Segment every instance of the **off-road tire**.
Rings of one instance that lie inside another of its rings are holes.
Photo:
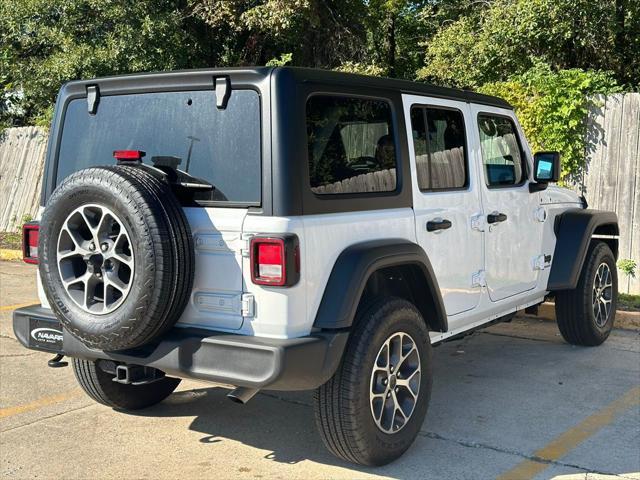
[[[113,381],[114,376],[102,370],[95,362],[74,358],[72,363],[75,376],[78,382],[87,395],[99,403],[120,410],[137,410],[149,407],[160,402],[169,396],[179,385],[180,379],[166,377],[148,384],[137,385],[117,383]]]
[[[608,337],[614,325],[617,302],[618,283],[615,257],[607,244],[600,241],[591,241],[576,288],[572,290],[565,290],[556,292],[555,299],[555,309],[558,327],[564,339],[570,344],[585,346],[596,346],[602,344]],[[597,324],[593,306],[594,298],[594,282],[599,266],[603,263],[607,265],[612,277],[612,289],[611,310],[605,324],[601,326]]]
[[[174,325],[186,306],[193,283],[195,263],[192,234],[184,212],[169,185],[141,168],[122,166],[86,168],[68,176],[56,189],[49,200],[41,221],[39,248],[40,255],[39,268],[43,286],[52,309],[67,331],[89,347],[111,351],[135,348],[150,342]],[[57,263],[57,243],[60,230],[71,211],[87,204],[98,204],[112,210],[128,229],[133,244],[134,271],[128,296],[118,308],[107,314],[97,315],[86,312],[72,301],[62,284]]]
[[[370,466],[386,464],[400,457],[411,445],[419,432],[426,414],[430,398],[432,382],[431,359],[431,347],[428,330],[420,313],[413,304],[397,297],[379,298],[358,314],[341,363],[333,377],[326,383],[317,389],[314,396],[315,417],[317,426],[325,446],[336,456],[347,461]],[[373,365],[384,342],[396,332],[402,332],[410,335],[415,342],[420,358],[420,387],[413,412],[404,426],[395,433],[384,433],[375,423],[370,402],[370,384]]]

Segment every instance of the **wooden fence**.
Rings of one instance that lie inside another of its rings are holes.
[[[640,92],[596,97],[587,120],[587,141],[586,162],[583,174],[576,188],[584,193],[590,208],[616,211],[620,227],[619,258],[633,259],[638,266],[635,279],[628,277],[619,272],[619,291],[640,294]]]
[[[620,271],[620,291],[640,294],[640,93],[631,93],[597,97],[588,117],[586,163],[585,169],[575,188],[584,194],[591,208],[616,211],[620,225],[620,258],[634,259],[639,267],[636,278],[625,277]],[[47,138],[45,131],[34,127],[6,129],[0,136],[0,231],[15,231],[27,216],[35,216],[38,210]],[[384,189],[395,184],[395,172],[379,172],[370,179],[364,175],[351,181],[365,192],[373,185]],[[324,193],[333,193],[341,191],[345,184],[318,187]]]
[[[0,231],[14,231],[20,227],[25,220],[36,216],[40,202],[40,196],[44,167],[44,160],[47,142],[47,135],[45,130],[37,127],[9,128],[0,133]]]

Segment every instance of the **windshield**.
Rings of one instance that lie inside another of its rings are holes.
[[[170,92],[104,96],[100,98],[96,115],[88,114],[86,98],[75,99],[68,104],[65,114],[56,175],[56,185],[73,172],[87,167],[114,164],[113,150],[141,150],[145,152],[144,163],[153,165],[153,157],[176,157],[181,161],[177,168],[215,185],[215,190],[197,193],[194,199],[222,201],[244,204],[259,204],[261,197],[260,104],[258,93],[252,90],[233,90],[225,109],[217,109],[215,91]]]

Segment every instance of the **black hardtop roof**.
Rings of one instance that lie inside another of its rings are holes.
[[[344,85],[355,87],[395,90],[403,93],[429,96],[482,104],[511,109],[513,108],[507,101],[498,97],[480,94],[472,91],[437,86],[426,83],[383,77],[379,77],[319,69],[295,67],[277,67],[278,70],[287,71],[293,74],[297,81],[319,84]]]
[[[443,98],[504,108],[512,109],[511,105],[501,98],[464,90],[437,86],[426,83],[356,74],[319,69],[286,66],[284,67],[254,67],[210,68],[161,72],[139,73],[106,77],[89,80],[80,80],[69,82],[63,86],[63,90],[75,90],[79,87],[97,83],[102,87],[123,88],[127,90],[132,84],[143,83],[160,83],[171,89],[182,83],[188,87],[192,82],[196,82],[206,76],[229,75],[232,79],[240,77],[246,82],[256,82],[267,79],[271,74],[275,75],[276,79],[280,76],[292,76],[295,82],[332,85],[393,90],[404,93]]]

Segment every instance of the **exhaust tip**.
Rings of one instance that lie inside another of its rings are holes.
[[[227,395],[227,398],[233,402],[239,404],[244,404],[245,402],[240,398],[239,398],[231,393]]]
[[[233,402],[239,404],[245,404],[258,393],[259,390],[257,389],[242,387],[238,387],[227,394],[227,398]]]

